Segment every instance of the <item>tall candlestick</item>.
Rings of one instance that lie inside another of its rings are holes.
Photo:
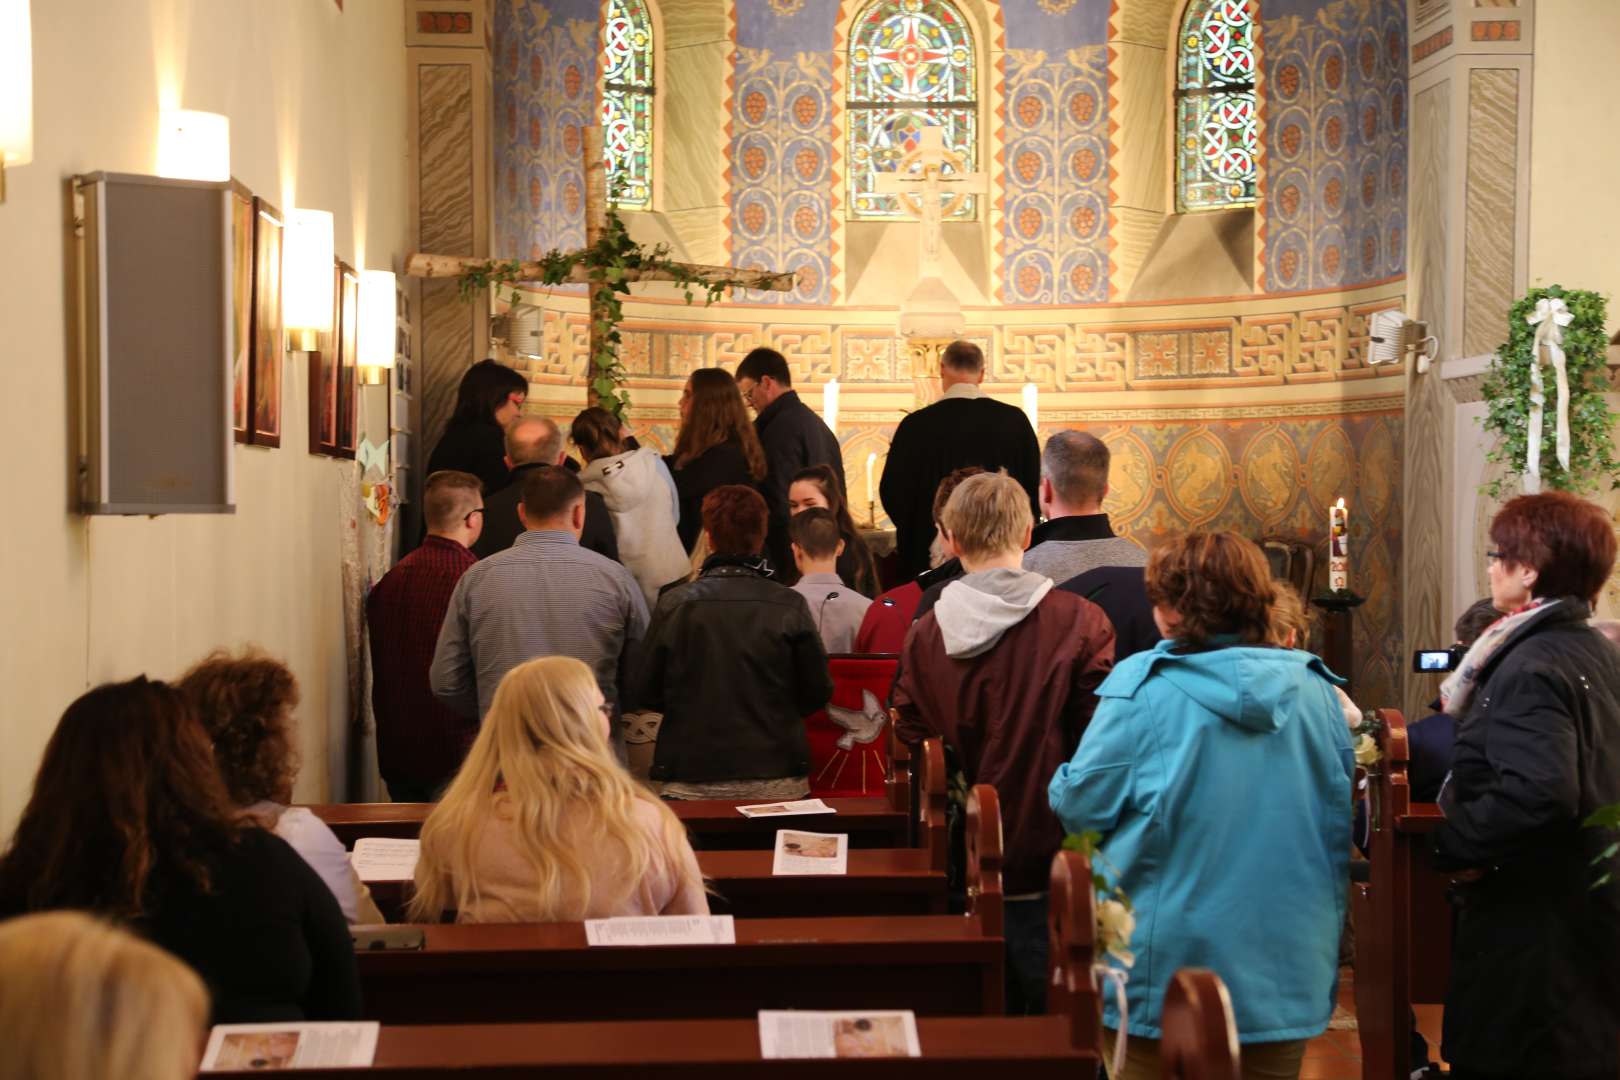
[[[1348,591],[1349,585],[1348,522],[1348,513],[1345,500],[1342,496],[1330,510],[1329,587],[1332,592]]]
[[[1032,382],[1027,382],[1024,386],[1022,392],[1022,408],[1032,428],[1038,432],[1038,386]]]
[[[875,468],[878,456],[876,452],[869,452],[866,461],[866,497],[869,504],[875,503]]]

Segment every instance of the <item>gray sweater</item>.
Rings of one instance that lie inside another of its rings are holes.
[[[793,588],[805,598],[812,619],[820,633],[827,654],[848,653],[853,650],[855,638],[866,612],[872,601],[858,593],[834,573],[811,573],[803,576]]]

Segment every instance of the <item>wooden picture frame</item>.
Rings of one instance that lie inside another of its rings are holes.
[[[282,258],[284,239],[284,220],[279,211],[265,200],[254,196],[254,217],[252,325],[248,400],[250,404],[248,443],[279,448],[282,429],[282,389],[285,354],[282,315]]]
[[[332,330],[322,336],[320,352],[309,352],[309,386],[310,398],[309,431],[310,453],[328,456],[353,458],[354,452],[352,441],[345,447],[343,437],[345,430],[352,432],[354,423],[343,424],[346,400],[352,413],[353,387],[344,385],[342,355],[345,265],[334,259],[332,292],[333,302]]]
[[[338,397],[337,456],[353,458],[356,452],[358,437],[358,378],[357,345],[359,310],[359,276],[353,268],[340,261],[337,267],[337,347],[336,370]]]
[[[231,195],[232,262],[232,298],[233,318],[231,368],[233,413],[232,424],[235,442],[249,443],[248,404],[251,398],[254,226],[256,218],[253,195],[244,187],[233,181]]]

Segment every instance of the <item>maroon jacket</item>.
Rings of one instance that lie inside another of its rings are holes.
[[[893,700],[900,713],[898,736],[911,744],[939,735],[955,753],[969,782],[994,785],[1000,798],[1005,844],[1005,892],[1010,895],[1046,891],[1052,857],[1062,844],[1063,830],[1049,806],[1046,790],[1057,768],[1072,756],[1096,706],[1095,690],[1113,667],[1114,632],[1102,609],[1077,595],[1052,590],[985,652],[965,659],[947,656],[937,608],[922,616],[907,635]]]

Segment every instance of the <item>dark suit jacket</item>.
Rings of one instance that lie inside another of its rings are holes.
[[[841,451],[837,438],[820,417],[800,399],[796,391],[787,390],[756,416],[755,429],[767,457],[768,473],[760,488],[770,513],[767,551],[774,565],[780,569],[794,567],[788,536],[788,492],[793,475],[806,467],[825,464],[833,468],[840,490],[847,493]]]
[[[473,553],[482,559],[511,547],[524,528],[516,513],[521,500],[524,475],[533,469],[551,467],[540,464],[526,464],[512,470],[512,482],[502,490],[485,498],[484,526],[480,538],[472,547]],[[619,562],[618,548],[611,518],[601,494],[587,491],[585,497],[585,517],[584,528],[579,540],[580,546]]]
[[[1040,446],[1026,416],[1018,408],[984,396],[976,398],[945,398],[902,419],[895,432],[881,482],[881,500],[897,531],[897,550],[905,573],[912,577],[928,569],[928,550],[934,534],[932,503],[939,482],[958,467],[977,466],[993,471],[1004,468],[1029,494],[1033,516],[1039,520],[1038,491],[1040,472]]]
[[[1079,595],[1103,609],[1115,631],[1115,664],[1132,654],[1151,649],[1161,638],[1145,588],[1145,570],[1141,567],[1123,567],[1105,566],[1092,569],[1058,585],[1059,589]]]

